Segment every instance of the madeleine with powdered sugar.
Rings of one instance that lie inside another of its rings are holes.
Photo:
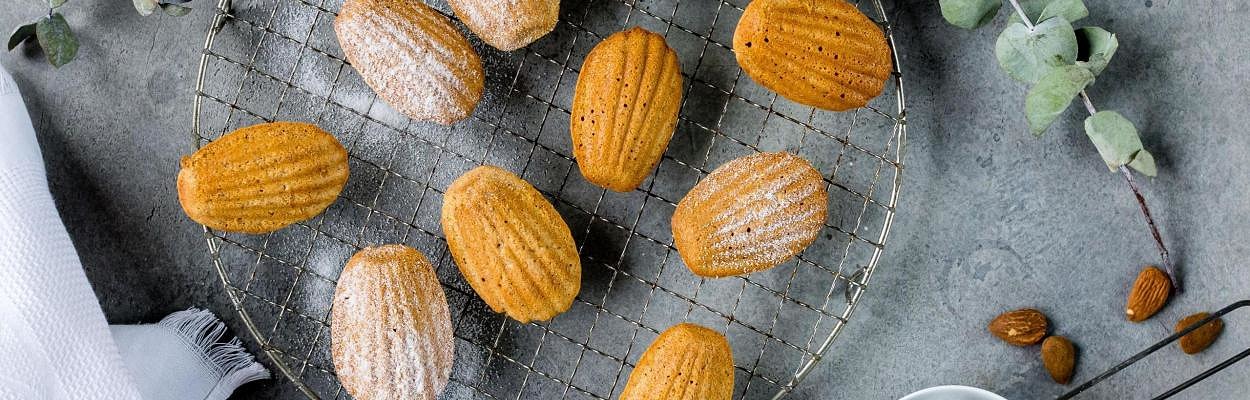
[[[481,97],[484,89],[484,74],[481,60],[466,38],[454,27],[449,19],[418,0],[347,0],[334,22],[334,29],[345,56],[367,84],[391,107],[413,119],[447,125],[469,118]]]
[[[449,380],[454,358],[454,340],[448,304],[436,274],[428,259],[419,251],[403,245],[386,245],[362,249],[349,259],[338,280],[333,301],[330,331],[332,359],[337,374],[344,388],[353,398],[362,400],[399,399],[435,400],[445,388]]]
[[[720,277],[744,274],[768,269],[778,265],[801,252],[815,241],[824,225],[827,213],[827,193],[822,176],[808,161],[792,154],[779,152],[754,154],[736,159],[719,167],[700,182],[679,202],[672,218],[672,226],[675,245],[686,265],[697,275],[707,277]]]
[[[530,44],[552,31],[556,26],[559,15],[559,0],[447,0],[457,17],[473,32],[488,44],[500,50],[507,51],[515,50]]]

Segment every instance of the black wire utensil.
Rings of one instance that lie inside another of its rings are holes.
[[[1230,312],[1250,305],[1250,300],[1242,300],[1231,304],[1217,311],[1184,329],[1154,344],[1119,364],[1110,368],[1097,376],[1058,397],[1059,400],[1071,399],[1102,382],[1108,378],[1136,363],[1158,350],[1167,346],[1189,333]],[[1195,376],[1152,398],[1157,400],[1169,398],[1240,361],[1250,355],[1250,347]]]

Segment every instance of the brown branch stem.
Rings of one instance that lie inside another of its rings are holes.
[[[1179,278],[1172,265],[1168,251],[1147,204],[1132,174],[1127,165],[1121,165],[1118,169],[1127,182],[1133,193],[1143,215],[1147,223],[1160,255],[1163,266],[1168,275],[1174,290],[1178,293],[1182,291]],[[1082,105],[1091,116],[1098,112],[1086,91],[1082,89],[1079,94]],[[1017,0],[1009,0],[1009,2],[1022,19],[1025,24],[1031,29],[1033,25]]]
[[[1125,179],[1135,196],[1136,200],[1147,223],[1161,258],[1163,266],[1169,276],[1172,285],[1176,292],[1182,292],[1179,278],[1173,268],[1168,251],[1147,204],[1132,174],[1127,165],[1120,165],[1119,171]]]
[[[1151,234],[1160,255],[1162,264],[1170,279],[1173,287],[1178,293],[1182,291],[1179,278],[1174,269],[1170,259],[1169,253],[1150,211],[1145,199],[1130,170],[1127,165],[1121,165],[1118,169],[1121,174],[1125,179],[1132,191],[1143,215],[1147,223]],[[1094,115],[1097,111],[1087,93],[1082,89],[1079,96],[1088,113]]]

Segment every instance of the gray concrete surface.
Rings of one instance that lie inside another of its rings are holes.
[[[1250,297],[1250,276],[1243,265],[1250,246],[1249,166],[1243,163],[1250,151],[1242,120],[1250,111],[1244,83],[1250,80],[1247,63],[1250,3],[1216,1],[1135,0],[1122,2],[1092,1],[1090,22],[1118,33],[1122,48],[1090,92],[1099,108],[1119,110],[1136,123],[1160,164],[1160,176],[1143,187],[1181,270],[1187,290],[1151,321],[1135,325],[1122,320],[1123,298],[1139,266],[1156,261],[1155,251],[1124,181],[1104,169],[1073,111],[1040,140],[1028,136],[1021,109],[1025,88],[1002,74],[993,61],[994,28],[966,32],[944,24],[933,1],[913,1],[894,7],[909,93],[911,134],[900,216],[871,291],[830,357],[792,397],[800,399],[888,399],[934,384],[978,385],[1017,399],[1052,397],[1065,389],[1048,380],[1033,348],[1010,348],[987,335],[983,326],[1000,311],[1027,306],[1045,310],[1057,331],[1076,342],[1081,352],[1075,380],[1082,381],[1162,337],[1179,317]],[[43,147],[54,194],[110,322],[146,322],[187,306],[208,306],[235,324],[208,261],[197,228],[181,214],[173,189],[178,157],[185,152],[197,55],[210,14],[208,0],[195,1],[195,13],[183,18],[139,17],[125,1],[70,1],[64,11],[82,41],[78,61],[57,71],[27,48],[0,56],[23,90]],[[1169,348],[1116,377],[1085,398],[1146,398],[1244,348],[1250,340],[1250,316],[1229,317],[1225,334],[1208,352],[1191,357]],[[1242,363],[1179,396],[1188,399],[1242,398],[1250,387],[1250,364]],[[21,0],[0,9],[0,28],[7,30],[45,12],[40,0]],[[249,385],[234,398],[297,398],[287,384],[273,381]]]

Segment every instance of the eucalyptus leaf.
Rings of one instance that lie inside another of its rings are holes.
[[[50,8],[54,9],[58,8],[64,4],[65,4],[67,0],[48,0],[49,9]]]
[[[1087,69],[1073,64],[1053,69],[1050,73],[1042,77],[1029,91],[1026,98],[1025,107],[1026,115],[1032,134],[1040,136],[1069,105],[1079,92],[1094,80],[1094,74]]]
[[[1071,23],[1087,17],[1089,13],[1087,8],[1082,0],[1020,0],[1019,3],[1031,22],[1038,23],[1057,16],[1062,17]],[[1016,22],[1022,22],[1019,13],[1013,13],[1009,18],[1009,23]]]
[[[1123,165],[1127,164],[1145,174],[1150,175],[1155,172],[1153,156],[1144,150],[1136,129],[1132,123],[1115,111],[1100,111],[1089,117],[1084,122],[1085,130],[1109,169],[1114,170]],[[1135,161],[1139,162],[1136,166],[1129,164]]]
[[[165,5],[170,4],[184,4],[189,2],[192,0],[159,0],[159,4]]]
[[[942,14],[946,21],[958,27],[966,29],[973,29],[984,25],[993,20],[1002,4],[1001,0],[939,0],[939,2]]]
[[[1157,169],[1153,155],[1144,149],[1137,152],[1133,160],[1127,165],[1130,167],[1148,176],[1153,177],[1157,175]]]
[[[148,16],[155,12],[160,6],[158,0],[133,0],[133,4],[137,11],[143,16]]]
[[[174,4],[162,4],[161,7],[167,15],[178,17],[184,16],[190,13],[192,10],[191,8]]]
[[[1070,23],[1061,18],[1053,18],[1036,25],[1031,29],[1021,23],[1012,23],[999,35],[995,47],[995,53],[1000,66],[1014,79],[1027,83],[1032,84],[1056,67],[1074,64],[1078,53],[1078,47],[1075,33]]]
[[[1087,67],[1096,75],[1100,74],[1107,66],[1118,48],[1118,40],[1115,35],[1100,27],[1093,26],[1077,29],[1075,32],[1078,43],[1078,64]]]
[[[37,22],[36,28],[37,40],[50,63],[55,67],[59,67],[69,63],[75,58],[79,45],[71,29],[62,14],[55,13],[50,16],[43,18]]]
[[[10,51],[14,49],[23,42],[36,36],[36,23],[32,23],[20,26],[11,34],[8,40],[7,49]]]

